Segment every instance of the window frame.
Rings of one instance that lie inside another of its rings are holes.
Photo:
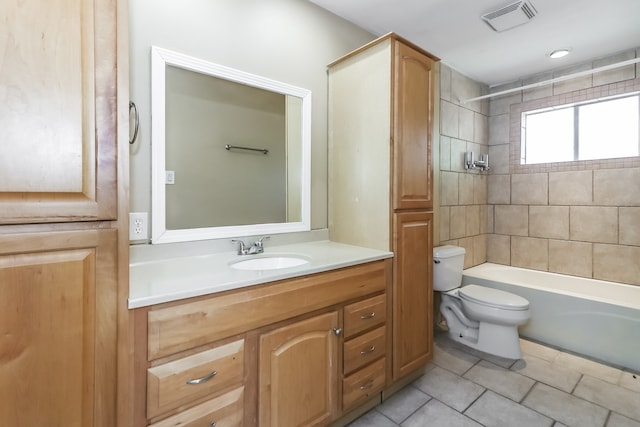
[[[546,109],[574,104],[584,105],[608,98],[628,96],[640,91],[640,78],[628,80],[539,98],[511,104],[509,116],[510,122],[509,143],[509,173],[525,173],[548,172],[580,170],[608,168],[640,167],[640,156],[589,160],[579,160],[530,164],[520,164],[522,144],[521,136],[523,112]],[[535,92],[523,91],[522,98]]]

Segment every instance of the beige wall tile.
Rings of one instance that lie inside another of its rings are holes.
[[[539,205],[548,205],[548,173],[535,173],[533,174],[513,174],[511,177],[511,203],[514,204]]]
[[[529,236],[534,237],[561,239],[569,240],[569,206],[529,206]]]
[[[451,171],[451,141],[450,137],[442,136],[440,138],[440,148],[439,152],[440,168],[441,171]]]
[[[493,233],[495,232],[494,221],[494,213],[495,209],[493,205],[487,205],[486,210],[487,214],[486,219],[486,233]]]
[[[635,78],[635,67],[633,64],[624,67],[620,67],[610,70],[597,73],[593,75],[593,85],[596,86],[618,82]],[[596,68],[624,61],[636,58],[635,57],[635,50],[630,50],[616,55],[593,61],[593,67]]]
[[[463,173],[459,175],[459,205],[470,205],[474,203],[474,175],[470,173]]]
[[[594,278],[599,279],[630,284],[640,285],[640,247],[612,245],[594,244],[593,267]]]
[[[466,206],[452,206],[450,209],[450,232],[449,234],[451,239],[457,239],[466,236]]]
[[[458,111],[459,119],[458,138],[467,141],[474,141],[474,112],[466,108],[460,107]]]
[[[573,206],[570,209],[570,240],[600,243],[618,243],[618,209],[613,207],[595,207]]]
[[[640,246],[640,207],[621,207],[619,210],[619,244],[628,245]]]
[[[474,142],[484,145],[488,145],[489,139],[488,116],[475,112],[474,115]]]
[[[488,175],[488,204],[511,204],[511,175]]]
[[[510,114],[500,114],[500,115],[489,117],[489,145],[494,145],[509,144]]]
[[[440,198],[440,205],[445,206],[458,205],[458,178],[459,174],[454,172],[445,172],[440,172],[440,185],[441,189]]]
[[[440,98],[447,101],[451,101],[451,68],[440,62]]]
[[[528,236],[528,206],[522,205],[495,205],[495,233],[500,234],[516,236]]]
[[[482,174],[474,174],[474,184],[473,188],[474,194],[474,198],[473,203],[481,205],[483,204],[487,204],[488,201],[487,196],[488,182],[488,178],[487,180],[488,175]]]
[[[557,172],[549,173],[549,205],[591,205],[593,197],[593,172],[589,170],[579,171]]]
[[[592,75],[590,74],[582,77],[578,77],[559,82],[553,84],[553,94],[556,95],[592,87]],[[570,67],[554,72],[554,78],[560,77],[571,74],[592,69],[591,63],[587,63]]]
[[[487,261],[489,262],[506,265],[510,265],[511,261],[511,240],[510,236],[491,234],[487,234]]]
[[[592,277],[593,263],[593,244],[582,242],[575,242],[563,240],[549,240],[549,271],[553,272],[578,276],[583,277]]]
[[[615,206],[640,206],[640,168],[627,168],[623,169],[603,169],[594,171],[594,204],[598,205]]]
[[[509,113],[511,104],[522,102],[522,96],[520,92],[515,92],[513,93],[492,98],[489,107],[489,115],[493,116],[501,114]],[[521,82],[513,82],[491,88],[491,92],[494,93],[513,88],[522,86]]]
[[[458,239],[458,246],[465,248],[464,267],[462,268],[469,268],[473,266],[474,252],[474,241],[472,237]]]
[[[450,240],[450,207],[440,207],[439,223],[440,237],[440,241]]]
[[[464,154],[467,150],[467,142],[460,139],[455,138],[451,140],[451,171],[457,171],[465,174],[467,170],[464,167]]]
[[[458,138],[458,129],[459,111],[459,107],[449,102],[443,100],[441,103],[441,107],[440,111],[441,115],[440,131],[442,135]]]
[[[486,248],[487,250],[487,237],[486,233],[481,235],[475,236],[473,238],[473,248],[474,246],[473,255],[473,266],[478,265],[483,263],[487,261]]]
[[[480,206],[476,205],[471,205],[466,207],[466,236],[475,236],[480,234]]]
[[[511,240],[511,265],[524,268],[547,271],[548,269],[548,240],[544,239],[514,236]]]
[[[489,154],[490,166],[492,173],[502,174],[509,173],[510,169],[509,150],[509,144],[505,144],[503,145],[493,145],[489,147]]]
[[[452,69],[451,76],[451,96],[452,102],[461,105],[464,100],[477,97],[487,93],[487,88],[486,86],[471,79]],[[482,111],[482,103],[478,101],[468,103],[464,104],[465,107],[473,111],[480,112]]]
[[[523,101],[527,101],[531,100],[538,99],[553,95],[553,85],[545,85],[540,87],[530,89],[523,91]],[[553,72],[548,72],[546,73],[541,73],[526,79],[523,82],[523,86],[544,81],[549,80],[553,78]]]

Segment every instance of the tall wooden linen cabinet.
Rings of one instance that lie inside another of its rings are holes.
[[[395,381],[425,365],[433,356],[433,281],[432,277],[433,219],[433,189],[431,147],[432,142],[434,66],[438,59],[394,34],[388,34],[330,64],[328,69],[329,87],[329,228],[330,240],[394,252],[391,298],[392,308],[392,334],[391,381]]]
[[[118,351],[118,339],[127,339],[118,333],[118,318],[126,326],[128,243],[123,212],[127,211],[128,147],[116,142],[129,127],[117,115],[124,110],[116,93],[126,85],[126,60],[121,64],[123,40],[118,36],[117,15],[123,14],[119,0],[24,1],[8,0],[0,4],[3,26],[2,61],[0,65],[0,210],[0,424],[8,426],[28,426],[47,425],[71,427],[117,426],[118,362],[126,360],[126,354]]]

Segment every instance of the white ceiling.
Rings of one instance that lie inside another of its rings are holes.
[[[530,21],[520,26],[499,33],[490,28],[480,17],[484,14],[515,2],[515,0],[309,0],[314,3],[379,36],[393,31],[442,59],[442,62],[475,80],[492,86],[516,80],[546,71],[588,61],[622,51],[640,47],[640,0],[530,0],[538,14]],[[553,60],[546,55],[550,52],[563,47],[572,48],[571,54],[561,59]]]

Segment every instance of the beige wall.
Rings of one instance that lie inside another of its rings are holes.
[[[517,118],[522,103],[535,104],[537,100],[552,99],[556,101],[605,92],[610,93],[640,89],[640,73],[634,65],[538,88],[523,91],[490,100],[490,124],[489,151],[493,164],[488,183],[489,233],[487,243],[487,260],[496,263],[632,284],[640,284],[640,162],[639,158],[564,164],[542,165],[524,169],[515,164],[514,148],[519,142]],[[493,88],[497,91],[633,58],[640,52],[634,50],[569,69],[532,77],[504,87]]]
[[[436,169],[439,173],[439,212],[437,224],[439,235],[435,245],[452,244],[466,248],[465,268],[480,264],[486,261],[488,211],[487,202],[488,171],[482,172],[478,169],[464,169],[464,159],[465,151],[473,151],[476,159],[482,154],[489,154],[488,101],[481,101],[465,104],[464,100],[485,94],[487,87],[470,79],[443,64],[440,68],[440,105],[439,158],[434,160],[440,165]]]
[[[137,0],[130,3],[130,99],[137,103],[140,113],[140,139],[130,148],[130,211],[149,212],[151,204],[150,103],[150,46],[154,45],[311,90],[312,94],[312,154],[311,225],[313,229],[327,228],[327,85],[326,64],[374,39],[373,35],[306,1],[294,0],[195,0],[179,1]]]

